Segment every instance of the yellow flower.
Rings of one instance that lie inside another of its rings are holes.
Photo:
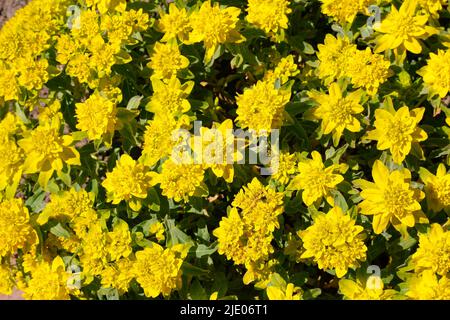
[[[127,259],[120,259],[114,263],[107,266],[101,272],[101,282],[102,286],[107,288],[109,287],[116,288],[121,295],[128,292],[130,282],[131,282],[134,277],[133,271],[133,262]]]
[[[342,278],[347,272],[349,268],[354,269],[359,266],[359,261],[365,261],[367,248],[364,243],[361,232],[365,229],[361,226],[355,225],[355,220],[351,219],[349,215],[344,213],[340,207],[333,207],[327,214],[321,213],[314,217],[314,224],[303,231],[299,231],[299,235],[303,242],[303,246],[306,250],[301,256],[302,259],[311,258],[318,264],[319,269],[325,270],[330,269],[335,269],[338,278]]]
[[[149,233],[155,235],[155,236],[158,241],[162,241],[166,239],[165,238],[164,231],[165,233],[164,225],[160,222],[156,222],[152,224],[151,225],[149,229]]]
[[[15,286],[14,280],[12,276],[10,268],[8,265],[0,264],[0,294],[7,295],[8,295],[12,294],[14,286]]]
[[[238,107],[236,112],[238,116],[236,120],[242,129],[246,128],[257,131],[265,131],[268,133],[273,129],[277,129],[281,127],[283,119],[283,115],[285,106],[289,101],[291,96],[291,92],[290,88],[283,88],[277,89],[273,83],[268,81],[258,81],[253,87],[244,89],[243,94],[238,94],[236,101]]]
[[[210,0],[203,2],[199,10],[192,13],[189,18],[192,31],[189,35],[189,43],[194,43],[203,41],[206,51],[204,60],[208,62],[211,60],[220,44],[231,43],[239,43],[245,40],[245,38],[241,36],[237,29],[238,17],[241,12],[239,8],[233,7],[221,8],[218,3],[211,4]]]
[[[116,115],[117,111],[116,106],[113,102],[97,93],[90,96],[85,102],[76,104],[76,115],[78,119],[77,128],[87,133],[88,139],[93,140],[97,140],[104,137],[108,143],[110,143],[116,126]]]
[[[359,13],[366,13],[368,8],[370,4],[376,4],[378,1],[370,0],[321,0],[322,4],[321,9],[323,13],[331,17],[335,20],[342,24],[346,23],[344,22],[352,23],[355,17]]]
[[[407,280],[408,290],[405,294],[412,299],[417,300],[450,300],[450,279],[444,276],[439,279],[433,272],[429,271],[425,271],[419,274],[414,275]]]
[[[425,270],[429,270],[442,276],[446,276],[450,271],[450,232],[441,227],[439,224],[433,223],[429,232],[425,234],[419,234],[419,246],[416,252],[412,256],[412,263],[414,266],[416,272],[421,272]]]
[[[123,200],[127,201],[132,209],[136,211],[139,211],[141,207],[141,199],[145,199],[148,193],[148,189],[158,183],[158,174],[154,172],[150,172],[143,164],[139,164],[128,155],[124,154],[117,163],[113,171],[106,174],[106,178],[101,185],[106,189],[108,201],[117,204]]]
[[[391,74],[389,69],[390,65],[389,61],[384,59],[383,55],[373,54],[370,48],[363,50],[358,50],[355,44],[352,44],[348,38],[344,37],[337,37],[327,34],[325,38],[325,43],[317,45],[319,50],[317,54],[320,62],[317,72],[319,77],[324,80],[326,85],[339,78],[344,77],[350,78],[352,84],[356,87],[362,87],[371,95],[376,94],[380,85],[385,82]]]
[[[438,11],[442,10],[444,5],[448,3],[447,0],[418,0],[418,3],[420,7],[428,11],[429,13],[434,14],[438,13]]]
[[[27,59],[22,59],[19,63],[19,70],[20,75],[18,79],[19,84],[29,90],[40,90],[43,86],[49,79],[49,75],[47,69],[50,65],[46,59],[40,59],[36,61],[30,58]]]
[[[125,221],[119,219],[115,221],[113,227],[113,231],[108,232],[106,235],[106,242],[107,240],[106,251],[108,252],[110,261],[114,261],[118,260],[123,257],[126,258],[130,255],[132,251],[131,246],[131,234],[128,225]]]
[[[2,63],[0,61],[0,97],[3,97],[5,101],[15,100],[18,99],[19,93],[19,85],[17,82],[16,76],[17,72],[15,70],[9,69]]]
[[[222,255],[226,255],[227,259],[231,259],[237,264],[244,264],[247,259],[245,249],[245,243],[241,240],[244,239],[245,226],[236,208],[232,208],[227,217],[223,217],[220,222],[219,227],[214,230],[213,234],[218,240],[218,253]]]
[[[90,62],[89,56],[85,53],[77,53],[72,57],[68,63],[66,68],[66,72],[69,76],[77,78],[80,83],[87,83],[91,84],[93,80],[93,74],[89,66]]]
[[[57,219],[61,221],[68,221],[75,233],[79,237],[83,237],[87,231],[87,228],[98,219],[97,214],[93,208],[94,202],[94,194],[86,192],[84,189],[76,190],[72,187],[70,190],[57,194],[52,194],[50,197],[50,201],[39,215],[36,221],[41,225],[43,225],[47,223],[49,219]]]
[[[173,77],[166,83],[155,78],[152,79],[153,94],[150,101],[146,106],[146,110],[153,113],[157,116],[162,116],[165,118],[171,118],[185,113],[190,110],[191,106],[187,98],[191,92],[194,86],[194,81],[189,81],[183,84],[175,77]]]
[[[311,110],[311,114],[314,119],[322,120],[321,127],[324,134],[333,134],[333,140],[335,145],[337,145],[345,129],[351,132],[358,132],[362,129],[359,120],[353,115],[357,115],[364,111],[364,109],[360,104],[362,93],[361,91],[355,91],[344,96],[340,86],[336,83],[332,83],[329,88],[329,94],[322,93],[315,91],[309,93],[308,95],[319,105]]]
[[[126,10],[126,0],[86,0],[86,5],[89,7],[97,7],[99,11],[102,15],[108,12],[108,11],[112,12],[117,11],[122,12]]]
[[[23,149],[26,155],[26,159],[24,163],[24,173],[28,174],[33,173],[39,173],[38,183],[45,188],[55,170],[57,174],[61,174],[64,164],[71,165],[80,165],[80,157],[78,151],[72,146],[73,140],[72,136],[68,135],[60,136],[60,119],[55,117],[50,123],[40,124],[36,129],[24,133],[24,138],[18,142],[19,146]]]
[[[272,232],[279,227],[278,216],[283,213],[283,193],[277,192],[270,186],[264,186],[256,177],[247,185],[242,187],[242,188],[236,196],[232,203],[233,207],[239,208],[245,224],[252,225],[255,231],[263,233]]]
[[[273,259],[267,262],[263,261],[250,261],[245,264],[245,267],[247,270],[243,278],[243,284],[247,285],[255,281],[255,288],[262,289],[266,289],[271,280],[272,276],[274,273],[274,268],[278,262],[277,260]]]
[[[362,214],[369,215],[373,215],[373,229],[376,234],[380,234],[387,228],[390,222],[399,231],[403,234],[406,234],[406,227],[412,227],[417,223],[427,223],[428,221],[422,211],[419,203],[424,197],[424,193],[418,189],[411,188],[411,172],[406,169],[396,170],[392,172],[378,159],[373,165],[372,174],[374,182],[359,179],[355,181],[355,184],[362,189],[361,196],[364,200],[359,205]]]
[[[233,260],[235,264],[244,264],[249,268],[252,262],[264,261],[273,251],[271,244],[273,237],[272,232],[279,227],[278,216],[282,214],[283,210],[283,193],[278,193],[269,186],[265,187],[255,177],[252,182],[242,189],[235,198],[233,202],[233,207],[230,211],[227,217],[222,218],[218,228],[213,231],[213,235],[218,238],[218,250],[219,254],[225,254],[228,260]],[[242,219],[237,209],[239,208],[242,214]]]
[[[437,33],[437,29],[427,25],[429,16],[425,14],[421,15],[416,15],[417,4],[417,0],[405,0],[398,11],[395,6],[391,6],[391,12],[381,22],[381,24],[373,26],[375,30],[384,34],[377,37],[377,47],[375,48],[375,52],[382,52],[389,49],[407,50],[415,54],[418,54],[422,52],[422,47],[420,41],[426,39],[430,36]]]
[[[446,168],[444,164],[440,163],[438,167],[436,175],[434,175],[425,168],[420,168],[419,174],[421,178],[425,185],[425,191],[427,202],[428,208],[434,212],[438,212],[442,210],[450,207],[450,174],[447,174]]]
[[[103,229],[101,220],[95,220],[89,227],[88,231],[81,239],[81,251],[79,254],[80,262],[83,268],[83,277],[86,278],[85,282],[89,283],[93,280],[92,276],[99,275],[104,270],[108,263],[108,251],[106,234]]]
[[[450,90],[450,50],[443,50],[439,49],[437,54],[433,53],[430,53],[430,59],[427,60],[427,65],[420,69],[417,73],[422,76],[425,84],[432,92],[438,94],[442,98],[444,98]]]
[[[163,117],[156,117],[152,120],[148,122],[144,136],[143,151],[140,160],[142,163],[148,166],[153,166],[161,159],[166,156],[169,156],[180,141],[174,138],[174,134],[180,129],[187,129],[189,125],[190,121],[188,116],[183,116],[176,120],[175,119],[162,116]]]
[[[175,289],[180,289],[182,284],[181,277],[182,274],[181,267],[190,247],[185,244],[178,244],[172,247],[165,249],[156,243],[152,243],[151,247],[148,247],[141,251],[136,252],[136,260],[133,266],[133,270],[137,281],[144,290],[145,296],[155,298],[161,294],[166,297]]]
[[[297,65],[294,61],[294,56],[290,55],[281,59],[276,66],[274,70],[270,70],[266,73],[264,77],[264,81],[275,83],[278,78],[282,85],[289,81],[289,78],[297,76],[300,72]]]
[[[318,69],[318,77],[329,83],[334,80],[345,76],[347,70],[350,65],[351,58],[357,50],[356,45],[351,43],[349,39],[345,37],[335,37],[329,33],[325,37],[324,44],[319,44],[318,49],[317,56],[320,62]]]
[[[383,55],[377,54],[373,54],[370,48],[366,48],[365,50],[356,50],[353,55],[349,55],[345,71],[347,77],[351,78],[351,82],[355,87],[360,88],[360,87],[365,89],[369,95],[375,95],[378,91],[379,86],[387,81],[387,79],[393,74],[390,70],[390,62],[383,57]]]
[[[70,299],[70,291],[68,285],[69,273],[65,271],[65,266],[62,258],[58,256],[50,263],[45,261],[30,261],[24,271],[31,274],[30,280],[26,281],[26,285],[20,288],[23,292],[23,297],[28,300],[66,300]],[[24,257],[25,260],[36,259],[32,257]]]
[[[341,279],[339,282],[339,289],[341,294],[345,296],[343,297],[348,300],[390,300],[398,293],[394,290],[390,289],[384,289],[384,285],[380,277],[371,275],[366,281],[366,283],[361,283],[361,281],[355,281],[347,279]]]
[[[164,43],[156,42],[153,49],[154,51],[147,66],[151,69],[153,69],[153,73],[152,77],[164,80],[168,80],[177,75],[178,71],[187,68],[189,65],[189,60],[181,54],[178,45],[174,42],[167,43],[163,44]]]
[[[289,283],[284,287],[272,286],[268,286],[266,290],[269,300],[302,300],[302,297],[303,293],[300,287],[296,287],[293,283]]]
[[[168,13],[161,12],[161,17],[156,26],[164,35],[160,42],[166,42],[174,38],[178,38],[182,42],[186,42],[189,37],[189,32],[191,31],[189,19],[186,9],[184,8],[179,9],[176,4],[170,2]]]
[[[5,141],[0,143],[0,191],[11,189],[11,191],[7,192],[9,196],[13,196],[15,192],[17,185],[19,184],[22,173],[22,167],[24,156],[23,150],[17,146],[16,142],[9,139]]]
[[[232,183],[234,178],[234,168],[233,163],[243,159],[243,155],[238,151],[234,151],[235,138],[232,133],[233,127],[233,123],[231,119],[228,119],[220,124],[214,122],[211,129],[204,127],[200,128],[200,135],[191,138],[190,145],[194,152],[194,159],[195,163],[203,164],[205,168],[211,168],[214,174],[218,177],[223,177],[226,182]]]
[[[12,199],[10,200],[5,200],[0,203],[0,258],[13,254],[19,249],[30,249],[37,243],[37,235],[30,223],[29,210],[25,207],[22,199]]]
[[[267,34],[272,35],[277,34],[284,29],[287,29],[289,21],[287,15],[293,11],[288,7],[290,3],[288,0],[248,0],[248,14],[246,18],[250,23],[261,29]]]
[[[377,150],[384,150],[389,149],[392,155],[394,162],[400,164],[410,152],[413,144],[426,140],[428,137],[426,132],[417,125],[422,119],[426,108],[417,108],[410,111],[408,107],[404,106],[398,110],[389,112],[389,111],[382,109],[377,109],[375,112],[375,123],[374,121],[375,130],[369,131],[366,137],[370,140],[377,140]]]
[[[295,154],[291,154],[287,152],[282,152],[279,154],[278,165],[274,169],[274,173],[271,178],[284,185],[288,184],[290,180],[292,175],[294,175],[297,171],[297,163]]]
[[[288,187],[291,190],[303,190],[302,195],[303,202],[308,206],[312,205],[315,202],[325,197],[326,201],[332,206],[334,203],[334,199],[330,191],[334,190],[336,186],[344,180],[343,176],[335,173],[340,167],[337,165],[332,165],[326,168],[322,160],[322,156],[316,151],[311,152],[312,159],[307,159],[298,163],[298,170],[299,174],[294,177]]]
[[[162,170],[160,176],[160,186],[163,195],[174,200],[174,201],[178,202],[182,200],[187,201],[189,197],[199,195],[200,197],[200,192],[205,191],[206,186],[203,184],[204,174],[204,169],[202,165],[195,164],[179,163],[175,162],[172,158],[170,158],[164,162],[162,166]]]

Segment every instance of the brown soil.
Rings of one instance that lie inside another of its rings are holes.
[[[0,0],[0,27],[10,18],[14,15],[14,12],[18,9],[22,7],[27,3],[30,1],[28,0]]]

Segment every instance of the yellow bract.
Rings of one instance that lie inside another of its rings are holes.
[[[410,111],[408,107],[404,106],[398,110],[389,112],[389,111],[382,109],[377,109],[375,112],[375,130],[369,131],[366,137],[371,140],[378,140],[377,147],[380,150],[384,150],[389,149],[392,155],[394,162],[398,163],[402,163],[403,161],[410,152],[413,144],[418,144],[418,142],[425,141],[428,137],[427,133],[417,125],[422,119],[426,108],[417,108]]]
[[[361,196],[364,200],[359,205],[362,214],[369,215],[373,215],[373,229],[376,234],[380,234],[387,228],[390,223],[405,236],[407,227],[413,227],[417,223],[428,223],[428,220],[421,210],[420,202],[425,196],[423,192],[418,189],[411,188],[411,172],[406,169],[391,171],[380,161],[376,160],[373,166],[372,173],[374,182],[358,179],[353,182],[362,189]]]
[[[333,207],[327,214],[319,213],[314,217],[314,223],[305,230],[298,232],[303,242],[303,246],[306,250],[301,256],[302,259],[311,258],[317,263],[319,268],[323,270],[331,269],[335,269],[337,277],[341,278],[347,273],[349,268],[354,269],[358,267],[360,261],[365,261],[367,248],[364,243],[363,238],[361,233],[364,228],[355,224],[355,220],[351,219],[349,215],[344,213],[340,207]]]
[[[299,162],[298,169],[299,174],[293,178],[288,188],[290,190],[302,190],[302,197],[303,201],[307,206],[311,206],[315,202],[322,199],[324,197],[330,205],[334,205],[334,200],[331,191],[335,189],[337,185],[345,179],[342,176],[334,172],[341,170],[340,165],[333,165],[326,167],[322,161],[322,156],[316,151],[311,152],[312,159],[307,159]]]
[[[145,199],[147,197],[148,189],[158,183],[158,174],[150,171],[142,164],[138,163],[128,155],[124,154],[117,163],[113,171],[106,174],[106,178],[102,184],[107,191],[108,202],[110,200],[113,204],[117,204],[124,200],[128,202],[131,208],[137,211],[141,208],[141,199]]]
[[[208,0],[203,2],[199,10],[192,13],[189,17],[190,25],[192,28],[188,42],[189,44],[203,41],[206,51],[204,59],[208,63],[213,57],[219,45],[227,43],[240,43],[246,39],[238,32],[237,25],[239,19],[238,17],[241,12],[239,8],[233,7],[221,8],[218,3],[211,4],[210,0]]]
[[[346,22],[352,23],[358,13],[367,13],[370,4],[375,4],[378,2],[375,0],[321,0],[322,4],[321,8],[323,13],[330,16],[335,20],[342,24]]]
[[[436,175],[434,175],[424,168],[420,169],[419,173],[422,180],[425,184],[425,190],[427,201],[428,208],[434,212],[438,212],[442,210],[450,207],[450,174],[448,174],[444,164],[440,163],[438,167]]]
[[[133,271],[137,281],[142,287],[146,296],[155,298],[161,294],[167,297],[173,290],[181,287],[181,267],[189,249],[189,245],[185,245],[179,244],[169,248],[165,249],[156,243],[152,243],[151,247],[148,247],[143,250],[136,252],[136,260],[133,266]]]
[[[287,15],[293,11],[289,7],[289,0],[248,0],[248,8],[247,10],[248,14],[246,17],[247,21],[261,29],[266,33],[270,35],[275,35],[279,33],[284,29],[288,29],[288,19]]]
[[[380,277],[372,276],[368,278],[366,283],[364,284],[359,281],[355,281],[347,279],[341,279],[339,282],[339,289],[346,299],[351,300],[390,300],[394,298],[392,297],[398,293],[394,290],[390,289],[384,289],[384,285]]]
[[[377,46],[375,50],[377,52],[382,52],[389,49],[406,50],[416,54],[422,53],[422,47],[420,41],[438,32],[435,28],[427,25],[429,16],[425,14],[421,15],[416,15],[417,5],[417,0],[405,0],[398,11],[395,6],[391,6],[391,12],[381,22],[381,24],[374,26],[375,30],[384,34],[377,37]]]
[[[236,98],[236,102],[238,107],[236,112],[238,116],[236,120],[241,128],[247,128],[250,130],[255,130],[256,132],[265,131],[269,134],[272,129],[277,129],[281,127],[284,115],[284,107],[289,102],[291,95],[290,88],[276,88],[273,82],[266,80],[264,81],[258,81],[254,86],[245,89],[243,94],[239,94]]]
[[[427,65],[420,69],[417,73],[422,76],[425,84],[432,92],[438,94],[442,98],[444,98],[450,90],[450,50],[443,50],[439,49],[437,53],[430,53],[430,59],[427,60]]]
[[[315,91],[310,92],[309,96],[319,105],[310,112],[314,119],[322,120],[321,127],[324,134],[333,133],[333,140],[335,145],[338,145],[340,139],[345,129],[349,130],[351,132],[358,132],[362,129],[359,121],[355,116],[364,111],[364,109],[360,104],[362,93],[362,91],[358,91],[352,92],[344,96],[341,89],[337,83],[332,83],[329,88],[329,95]]]

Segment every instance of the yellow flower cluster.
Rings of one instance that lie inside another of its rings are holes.
[[[446,24],[448,4],[446,0],[338,0],[302,1],[279,0],[215,1],[33,0],[0,28],[0,294],[10,294],[18,288],[25,299],[226,299],[245,298],[287,300],[318,298],[362,299],[450,299],[450,105],[450,34]]]

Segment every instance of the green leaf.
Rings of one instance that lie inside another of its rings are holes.
[[[141,102],[144,96],[140,96],[139,95],[132,97],[129,101],[126,108],[128,110],[133,110],[138,109]]]
[[[200,245],[199,244],[195,250],[195,253],[197,258],[200,258],[204,256],[208,256],[212,254],[217,251],[218,248],[217,245],[205,246],[207,245],[201,244]]]
[[[59,223],[51,228],[50,227],[50,232],[56,236],[59,237],[70,238],[71,235],[70,232],[65,229],[61,223]]]

